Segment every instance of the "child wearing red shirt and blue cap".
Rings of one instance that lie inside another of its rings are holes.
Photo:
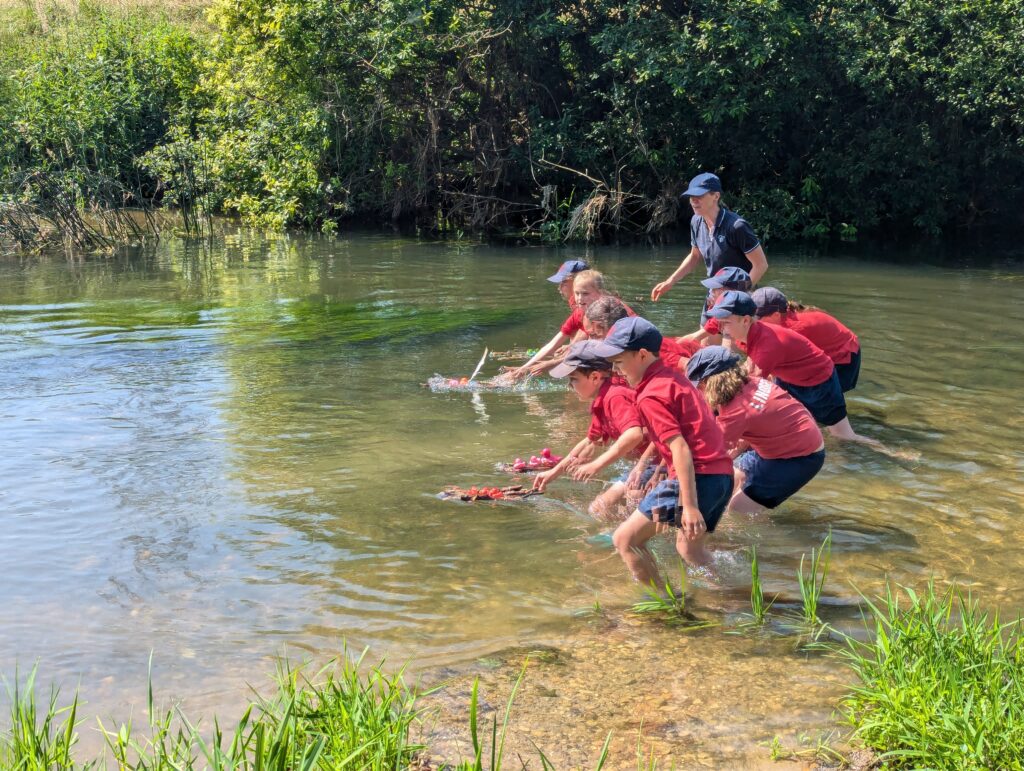
[[[846,403],[834,364],[827,354],[802,335],[787,328],[758,322],[756,317],[757,306],[751,296],[743,292],[729,291],[724,294],[716,306],[709,311],[709,316],[721,320],[724,333],[738,343],[763,376],[772,376],[778,384],[808,409],[817,421],[825,425],[831,434],[837,438],[871,444],[884,449],[878,441],[856,434],[848,420]]]
[[[733,485],[732,461],[726,452],[722,433],[704,399],[680,371],[667,367],[659,357],[663,336],[654,325],[639,316],[618,320],[594,350],[611,361],[616,369],[636,391],[638,411],[649,438],[668,465],[669,476],[644,497],[638,508],[613,534],[613,543],[637,581],[646,584],[658,578],[657,567],[645,544],[656,534],[677,526],[676,550],[692,566],[707,566],[711,559],[705,547],[706,535],[714,530],[731,496]]]
[[[628,387],[614,383],[611,378],[612,364],[595,352],[596,341],[587,340],[572,345],[563,361],[550,371],[551,376],[557,378],[568,377],[572,388],[581,400],[591,402],[590,410],[592,419],[586,435],[555,467],[536,476],[533,489],[543,492],[549,483],[569,470],[577,481],[588,481],[605,468],[619,459],[629,456],[640,456],[647,446],[636,404],[635,393]],[[621,501],[626,491],[626,478],[622,477],[595,499],[590,506],[590,513],[596,516],[604,516]],[[595,459],[588,462],[581,462],[582,457],[587,459],[598,445],[608,445],[607,449]]]
[[[846,393],[856,386],[859,376],[861,357],[859,340],[853,332],[834,317],[818,308],[803,305],[794,301],[789,301],[785,294],[773,287],[763,287],[750,294],[757,307],[756,315],[760,321],[785,327],[801,334],[824,351],[834,363],[842,391]]]
[[[821,469],[825,456],[822,434],[808,410],[785,391],[767,379],[747,376],[740,364],[740,356],[720,346],[708,346],[696,353],[689,361],[686,372],[689,379],[697,385],[713,411],[724,436],[727,450],[735,460],[736,482],[728,509],[743,513],[755,513],[776,507],[808,483]]]

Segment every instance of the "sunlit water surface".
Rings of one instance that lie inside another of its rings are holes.
[[[250,684],[265,686],[276,655],[323,660],[347,645],[412,665],[428,679],[483,671],[499,697],[523,651],[551,646],[523,688],[517,730],[569,764],[591,763],[610,729],[624,758],[633,752],[640,725],[653,747],[680,767],[758,764],[768,757],[763,741],[827,733],[846,674],[833,658],[798,651],[793,638],[729,634],[747,605],[750,546],[756,544],[768,593],[782,592],[778,611],[794,607],[798,561],[832,529],[833,549],[825,615],[837,626],[854,629],[858,592],[877,592],[885,578],[912,585],[957,579],[990,606],[1015,615],[1024,595],[1024,552],[1019,524],[1024,488],[1021,405],[1024,278],[1018,268],[943,268],[800,256],[771,251],[770,284],[833,313],[859,333],[865,355],[861,383],[849,400],[855,427],[891,445],[921,453],[919,462],[896,461],[863,448],[829,445],[825,468],[810,486],[769,517],[727,517],[715,536],[723,587],[692,579],[687,596],[694,612],[723,626],[686,634],[627,613],[637,595],[605,534],[611,529],[584,514],[596,487],[557,482],[548,497],[498,505],[460,504],[434,498],[445,485],[502,484],[493,464],[551,447],[564,451],[587,424],[586,405],[550,381],[519,392],[435,393],[422,385],[434,374],[468,376],[484,351],[538,346],[552,335],[567,311],[547,277],[563,259],[585,255],[609,275],[621,296],[668,332],[693,331],[702,293],[692,277],[655,306],[644,297],[677,264],[679,249],[564,250],[459,246],[378,237],[269,239],[236,234],[209,252],[169,240],[148,254],[79,260],[51,257],[0,261],[0,671],[8,678],[38,662],[41,681],[80,687],[86,714],[122,720],[144,708],[149,652],[157,695],[192,715],[235,714]],[[449,727],[437,734],[438,746],[456,746],[466,689],[448,694]],[[101,746],[91,721],[82,728],[84,750]],[[673,553],[667,541],[657,551],[671,574]]]

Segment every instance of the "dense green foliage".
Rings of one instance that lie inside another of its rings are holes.
[[[178,26],[146,14],[127,19],[89,7],[73,22],[16,36],[0,54],[0,178],[28,170],[86,170],[117,179],[143,198],[234,212],[257,224],[333,227],[348,220],[401,221],[432,231],[524,231],[549,237],[595,238],[621,232],[655,232],[685,223],[689,209],[676,198],[682,184],[698,170],[715,170],[726,182],[726,202],[743,213],[761,235],[854,237],[858,232],[937,234],[963,227],[1020,227],[1024,217],[1024,0],[942,3],[935,0],[528,0],[377,0],[212,0],[209,30]]]
[[[875,637],[868,644],[851,641],[846,655],[860,681],[844,701],[845,711],[859,739],[879,754],[885,768],[980,769],[1024,769],[1024,642],[1019,621],[1003,624],[980,613],[977,604],[953,590],[939,597],[931,586],[923,595],[906,589],[908,603],[891,590],[881,602],[870,605]]]

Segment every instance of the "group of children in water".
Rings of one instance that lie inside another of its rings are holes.
[[[807,484],[822,467],[826,455],[820,423],[836,438],[881,445],[855,433],[848,418],[844,394],[856,386],[860,368],[860,345],[854,333],[825,311],[793,302],[772,286],[754,289],[750,270],[763,277],[768,263],[748,224],[717,203],[722,189],[716,176],[704,173],[693,180],[685,194],[693,206],[692,251],[671,278],[651,291],[655,301],[702,258],[708,270],[708,296],[698,331],[679,337],[667,336],[607,291],[602,274],[580,260],[567,260],[551,278],[572,310],[557,334],[512,375],[517,378],[548,372],[551,377],[565,378],[581,400],[590,402],[591,422],[586,434],[555,467],[538,474],[533,487],[540,492],[562,474],[586,482],[617,461],[631,458],[635,465],[596,498],[589,509],[594,516],[608,517],[626,497],[640,499],[634,511],[614,530],[613,543],[635,579],[645,584],[657,579],[657,568],[645,545],[655,534],[676,529],[675,548],[691,567],[710,565],[706,542],[727,509],[748,514],[775,508]]]

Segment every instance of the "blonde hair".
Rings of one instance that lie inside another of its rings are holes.
[[[604,292],[604,275],[599,271],[590,269],[576,273],[574,279],[574,287],[586,284],[590,284],[600,291]]]
[[[701,381],[700,386],[710,407],[716,409],[729,403],[742,389],[749,382],[749,377],[737,364],[726,370],[711,376]]]

